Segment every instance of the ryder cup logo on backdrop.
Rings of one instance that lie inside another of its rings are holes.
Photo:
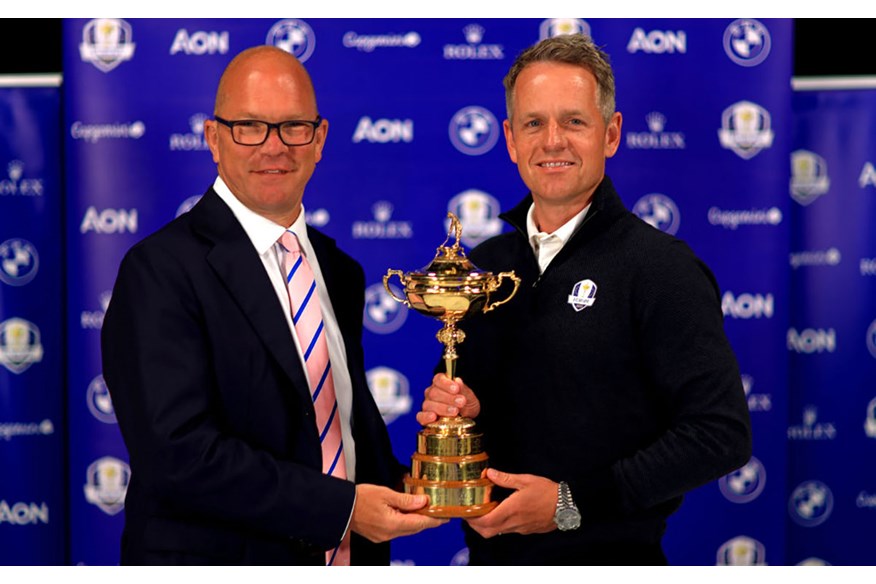
[[[571,18],[551,18],[543,21],[540,25],[540,40],[567,34],[583,34],[587,36],[591,36],[590,26],[587,22],[581,19]]]
[[[752,538],[745,536],[738,536],[721,545],[717,553],[717,565],[722,566],[747,566],[766,565],[765,552],[765,546],[760,542]]]
[[[130,480],[131,472],[128,464],[114,457],[106,456],[95,461],[87,468],[84,489],[86,501],[95,505],[110,516],[118,514],[124,507],[126,493]]]
[[[723,40],[724,48],[727,55],[733,62],[741,66],[750,67],[758,65],[764,61],[769,54],[771,46],[771,38],[768,30],[762,23],[754,19],[736,19],[725,30]]]
[[[743,159],[750,159],[756,155],[763,149],[771,147],[774,139],[774,133],[771,129],[771,119],[768,111],[753,102],[745,101],[740,101],[726,108],[722,114],[722,126],[718,133],[721,146],[734,152]]]
[[[196,113],[188,118],[189,132],[171,134],[169,140],[169,147],[170,151],[205,151],[209,149],[204,132],[205,121],[209,120],[211,117],[203,113]]]
[[[573,288],[571,293],[568,297],[567,302],[578,312],[594,304],[597,290],[596,284],[592,280],[586,279],[576,283]]]
[[[875,398],[869,402],[866,409],[864,428],[867,437],[876,439],[876,398]]]
[[[33,364],[41,361],[43,357],[43,347],[40,340],[40,331],[36,325],[26,320],[19,318],[12,318],[0,323],[0,364],[15,374],[21,374]]]
[[[87,389],[87,395],[86,399],[89,410],[96,419],[107,424],[115,424],[117,422],[110,394],[102,375],[98,375],[90,383]]]
[[[396,301],[389,295],[382,282],[370,285],[365,291],[365,302],[363,323],[366,329],[376,334],[391,334],[400,328],[406,320],[408,310],[404,305]],[[403,291],[390,283],[390,288],[396,297],[403,298]]]
[[[868,349],[872,356],[876,359],[876,320],[874,320],[868,328],[866,335],[866,341]]]
[[[300,62],[304,63],[312,55],[315,48],[315,34],[309,25],[304,20],[286,19],[276,22],[269,31],[266,38],[266,44],[273,45],[295,56]]]
[[[92,64],[104,73],[109,72],[123,62],[132,59],[136,45],[132,41],[132,28],[125,20],[112,18],[100,18],[91,20],[84,26],[82,41],[79,46],[81,59]]]
[[[766,472],[762,463],[753,456],[748,463],[739,469],[721,478],[718,482],[721,493],[730,501],[734,503],[747,503],[757,498],[763,491],[766,481]]]
[[[791,165],[790,194],[795,201],[804,206],[808,205],[820,196],[828,192],[830,185],[830,181],[827,171],[827,165],[824,158],[810,151],[798,150],[791,154]]]
[[[409,394],[409,384],[407,378],[396,370],[386,367],[376,367],[366,373],[367,383],[385,423],[390,423],[400,416],[411,412],[412,400]]]
[[[803,527],[814,527],[823,523],[831,516],[833,505],[833,495],[831,489],[825,484],[816,480],[810,480],[802,483],[794,489],[789,499],[788,507],[790,516],[794,522]]]
[[[644,221],[659,230],[674,235],[677,233],[680,223],[680,213],[674,201],[665,195],[658,193],[653,193],[644,196],[638,200],[632,208],[632,212]]]
[[[475,189],[469,189],[454,196],[448,203],[448,211],[454,214],[459,218],[462,229],[461,242],[471,248],[500,233],[502,229],[502,222],[498,216],[500,212],[500,204],[494,197],[482,191]],[[447,218],[444,223],[445,229],[449,232],[451,219]]]
[[[481,155],[490,151],[498,141],[500,125],[494,115],[488,110],[479,106],[468,106],[455,113],[451,120],[449,127],[449,135],[451,142],[457,150],[465,154],[473,156]]]
[[[0,243],[0,281],[12,286],[22,286],[32,281],[38,272],[39,264],[39,257],[36,247],[25,239],[15,238]]]

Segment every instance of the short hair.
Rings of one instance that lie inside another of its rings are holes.
[[[512,100],[517,79],[525,67],[536,62],[551,62],[564,63],[579,66],[591,72],[597,80],[598,107],[607,125],[615,111],[615,82],[609,56],[595,44],[589,36],[584,34],[571,34],[547,38],[523,51],[515,60],[503,81],[505,89],[506,107],[508,118],[512,116]]]

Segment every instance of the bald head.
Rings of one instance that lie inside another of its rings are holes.
[[[235,94],[235,89],[245,82],[257,82],[262,78],[276,78],[281,75],[297,85],[297,93],[301,93],[316,107],[316,99],[311,79],[303,65],[291,54],[274,46],[264,45],[249,48],[236,55],[228,65],[220,79],[217,91],[214,112],[220,116]]]

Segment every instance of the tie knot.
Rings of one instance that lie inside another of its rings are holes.
[[[299,242],[297,236],[294,232],[288,230],[283,233],[280,239],[280,243],[288,253],[300,253],[300,247]]]

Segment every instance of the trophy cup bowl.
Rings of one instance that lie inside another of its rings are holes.
[[[480,271],[467,259],[459,241],[461,234],[461,224],[454,214],[448,213],[452,230],[431,263],[420,271],[406,273],[390,269],[384,277],[384,287],[393,299],[422,314],[442,321],[443,326],[435,336],[444,346],[445,373],[451,379],[455,377],[456,345],[464,340],[465,334],[456,324],[466,316],[488,312],[507,302],[516,294],[521,280],[512,272],[493,273]],[[430,496],[430,504],[419,512],[437,517],[477,517],[490,511],[496,504],[491,498],[492,482],[483,475],[488,465],[488,456],[482,445],[482,434],[477,431],[473,420],[459,416],[441,418],[425,427],[418,433],[417,450],[412,456],[411,476],[405,478],[405,492]],[[513,281],[513,289],[505,299],[491,301],[491,295],[498,290],[506,279]],[[391,276],[397,276],[403,286],[404,297],[397,296],[388,286]],[[455,244],[448,246],[451,234],[455,235]]]

